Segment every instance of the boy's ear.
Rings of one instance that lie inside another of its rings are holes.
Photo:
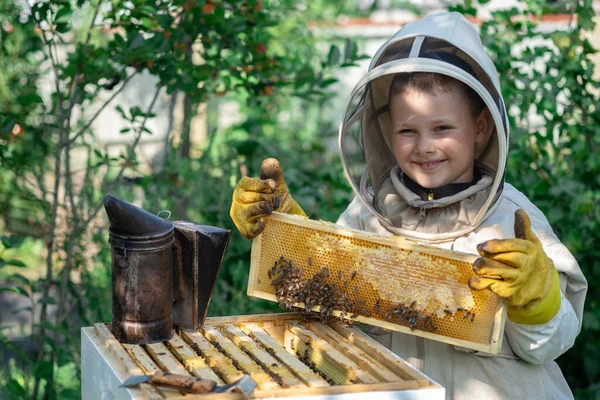
[[[476,144],[486,143],[493,131],[495,125],[494,124],[493,118],[488,108],[486,106],[482,111],[476,120],[476,136],[475,140]]]

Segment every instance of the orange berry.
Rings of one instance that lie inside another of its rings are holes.
[[[203,13],[206,14],[213,14],[214,12],[215,7],[212,3],[208,3],[203,6]]]
[[[256,49],[257,53],[262,54],[264,54],[265,53],[267,49],[265,45],[263,44],[258,44],[256,47]]]
[[[24,130],[19,124],[15,124],[11,132],[11,136],[15,137],[19,137],[24,135]]]

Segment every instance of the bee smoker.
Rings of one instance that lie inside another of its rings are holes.
[[[204,321],[229,239],[231,231],[225,229],[182,221],[171,222],[111,195],[105,195],[104,206],[110,223],[109,236],[112,258],[112,332],[120,342],[134,344],[147,344],[167,340],[172,336],[173,326],[192,329],[199,329]]]

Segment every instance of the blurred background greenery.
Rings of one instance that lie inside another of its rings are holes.
[[[236,232],[228,215],[233,188],[242,175],[257,176],[262,159],[271,156],[281,159],[291,192],[312,218],[334,221],[353,197],[337,157],[337,125],[344,101],[377,46],[404,23],[432,11],[447,8],[466,14],[481,30],[482,38],[498,69],[511,122],[511,152],[506,179],[529,196],[547,216],[556,232],[577,258],[590,284],[582,331],[574,347],[558,360],[577,398],[600,398],[600,312],[595,282],[600,279],[600,172],[600,107],[597,54],[590,40],[596,37],[593,1],[518,0],[518,7],[502,8],[502,2],[464,1],[446,8],[445,3],[397,1],[187,0],[157,1],[52,0],[28,2],[0,0],[0,366],[0,398],[80,398],[80,327],[111,320],[110,252],[101,198],[108,192],[155,212],[170,210],[172,220],[184,219],[234,230],[208,315],[232,315],[278,311],[276,305],[245,296],[251,243]]]

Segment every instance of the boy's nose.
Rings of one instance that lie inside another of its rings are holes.
[[[432,138],[428,135],[419,135],[417,139],[416,145],[415,148],[416,152],[420,154],[426,154],[430,153],[435,152],[435,144],[433,138]]]

